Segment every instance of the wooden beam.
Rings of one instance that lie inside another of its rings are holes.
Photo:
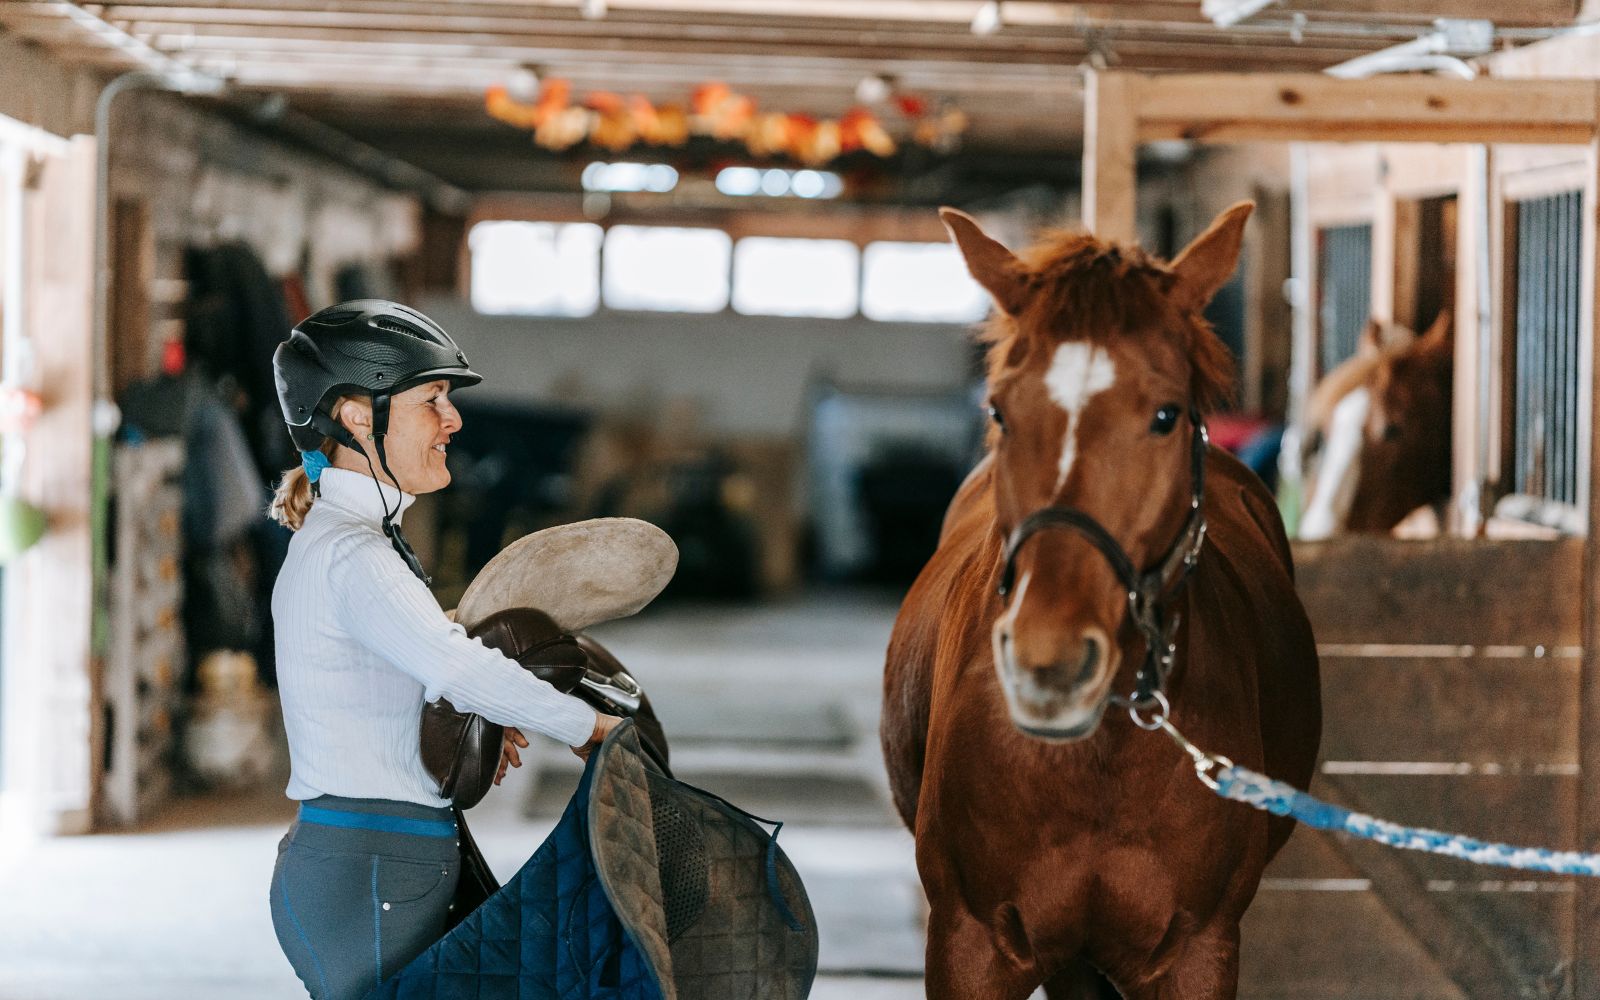
[[[712,15],[737,15],[812,20],[884,21],[946,23],[963,27],[971,21],[977,0],[610,0],[608,7],[616,15],[648,11],[694,19]],[[1573,19],[1573,0],[1525,0],[1510,6],[1499,0],[1285,0],[1282,11],[1350,21],[1384,19],[1426,24],[1439,17],[1480,17],[1493,19],[1498,25],[1566,25]],[[1101,18],[1158,17],[1171,20],[1204,21],[1196,0],[1124,0],[1066,4],[1046,0],[1006,0],[1004,30],[1052,25],[1075,25],[1082,17]],[[574,8],[573,0],[477,0],[478,4],[522,7],[526,11]],[[253,6],[304,6],[311,0],[249,0]],[[188,0],[195,7],[239,6],[230,0]],[[121,0],[117,6],[151,3],[166,4],[173,0]],[[436,0],[409,0],[419,6],[437,6]],[[1280,17],[1278,11],[1270,11],[1262,18]]]
[[[1062,75],[1073,75],[1090,50],[1080,34],[1030,38],[1024,43],[1004,45],[974,44],[970,37],[839,33],[815,34],[765,33],[732,27],[681,32],[654,25],[552,31],[506,24],[452,24],[446,19],[395,16],[390,22],[350,17],[336,24],[190,23],[138,20],[122,23],[126,30],[175,55],[196,49],[260,45],[343,48],[366,46],[408,51],[441,50],[487,58],[554,59],[564,52],[678,53],[698,57],[747,56],[791,60],[833,60],[882,63],[886,71],[923,64],[965,66],[1046,66]],[[1324,41],[1296,46],[1271,40],[1258,44],[1203,35],[1133,34],[1119,33],[1113,47],[1117,58],[1132,65],[1163,58],[1182,58],[1195,65],[1232,66],[1248,63],[1266,67],[1319,69],[1371,50],[1371,40]]]
[[[1455,80],[1424,77],[1388,77],[1370,80],[1342,80],[1314,74],[1205,74],[1144,77],[1137,111],[1139,139],[1180,138],[1211,142],[1263,141],[1588,143],[1596,131],[1596,83],[1589,81],[1541,80]]]
[[[1135,197],[1136,191],[1137,115],[1145,79],[1127,74],[1090,72],[1086,78],[1084,156],[1082,205],[1084,226],[1103,239],[1133,242],[1137,237]]]

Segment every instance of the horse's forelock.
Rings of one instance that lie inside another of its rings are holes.
[[[1106,243],[1080,231],[1053,231],[1017,256],[1027,269],[1028,309],[1018,318],[997,311],[980,334],[980,341],[989,345],[989,373],[992,381],[1000,371],[1020,365],[1034,348],[1050,349],[1069,338],[1101,343],[1131,330],[1158,329],[1179,333],[1191,364],[1193,402],[1204,412],[1226,403],[1233,393],[1234,363],[1226,348],[1202,319],[1179,316],[1170,298],[1176,281],[1170,270],[1138,248]]]

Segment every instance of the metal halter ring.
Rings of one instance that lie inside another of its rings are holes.
[[[1147,700],[1143,704],[1147,707],[1152,703],[1158,707],[1158,711],[1154,716],[1147,720],[1140,715],[1141,703],[1129,704],[1128,711],[1130,718],[1136,726],[1147,731],[1156,731],[1167,727],[1167,719],[1170,712],[1170,703],[1163,691],[1157,690],[1152,692]]]

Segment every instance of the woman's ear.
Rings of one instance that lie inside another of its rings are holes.
[[[333,413],[334,418],[342,425],[359,441],[367,440],[372,430],[372,412],[370,404],[363,400],[347,399]]]

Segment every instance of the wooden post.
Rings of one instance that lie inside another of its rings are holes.
[[[1083,169],[1083,220],[1087,229],[1104,239],[1132,242],[1137,239],[1135,203],[1136,197],[1136,163],[1138,118],[1137,95],[1138,78],[1125,74],[1090,71],[1086,76],[1085,108],[1086,112]]]
[[[49,527],[41,540],[7,566],[4,617],[9,671],[24,675],[28,731],[19,742],[31,759],[6,762],[8,772],[29,815],[13,818],[30,833],[81,833],[89,830],[95,753],[99,736],[93,710],[94,680],[89,656],[92,615],[90,518],[92,377],[91,364],[95,159],[93,138],[77,136],[62,155],[49,155],[39,161],[36,187],[28,193],[25,219],[26,327],[32,347],[32,380],[44,400],[44,411],[26,436],[28,455],[17,482],[17,495],[45,511]]]
[[[1600,497],[1600,440],[1592,431],[1592,418],[1600,389],[1600,380],[1595,380],[1595,336],[1600,327],[1600,306],[1596,293],[1600,285],[1600,258],[1597,254],[1597,228],[1600,224],[1600,139],[1590,142],[1583,195],[1584,227],[1582,236],[1581,341],[1580,384],[1590,389],[1582,396],[1587,405],[1580,408],[1579,430],[1588,442],[1587,532],[1581,590],[1583,653],[1579,693],[1579,728],[1578,849],[1600,852],[1600,507],[1595,506]],[[1573,997],[1600,996],[1600,886],[1595,879],[1577,879],[1574,918]]]

